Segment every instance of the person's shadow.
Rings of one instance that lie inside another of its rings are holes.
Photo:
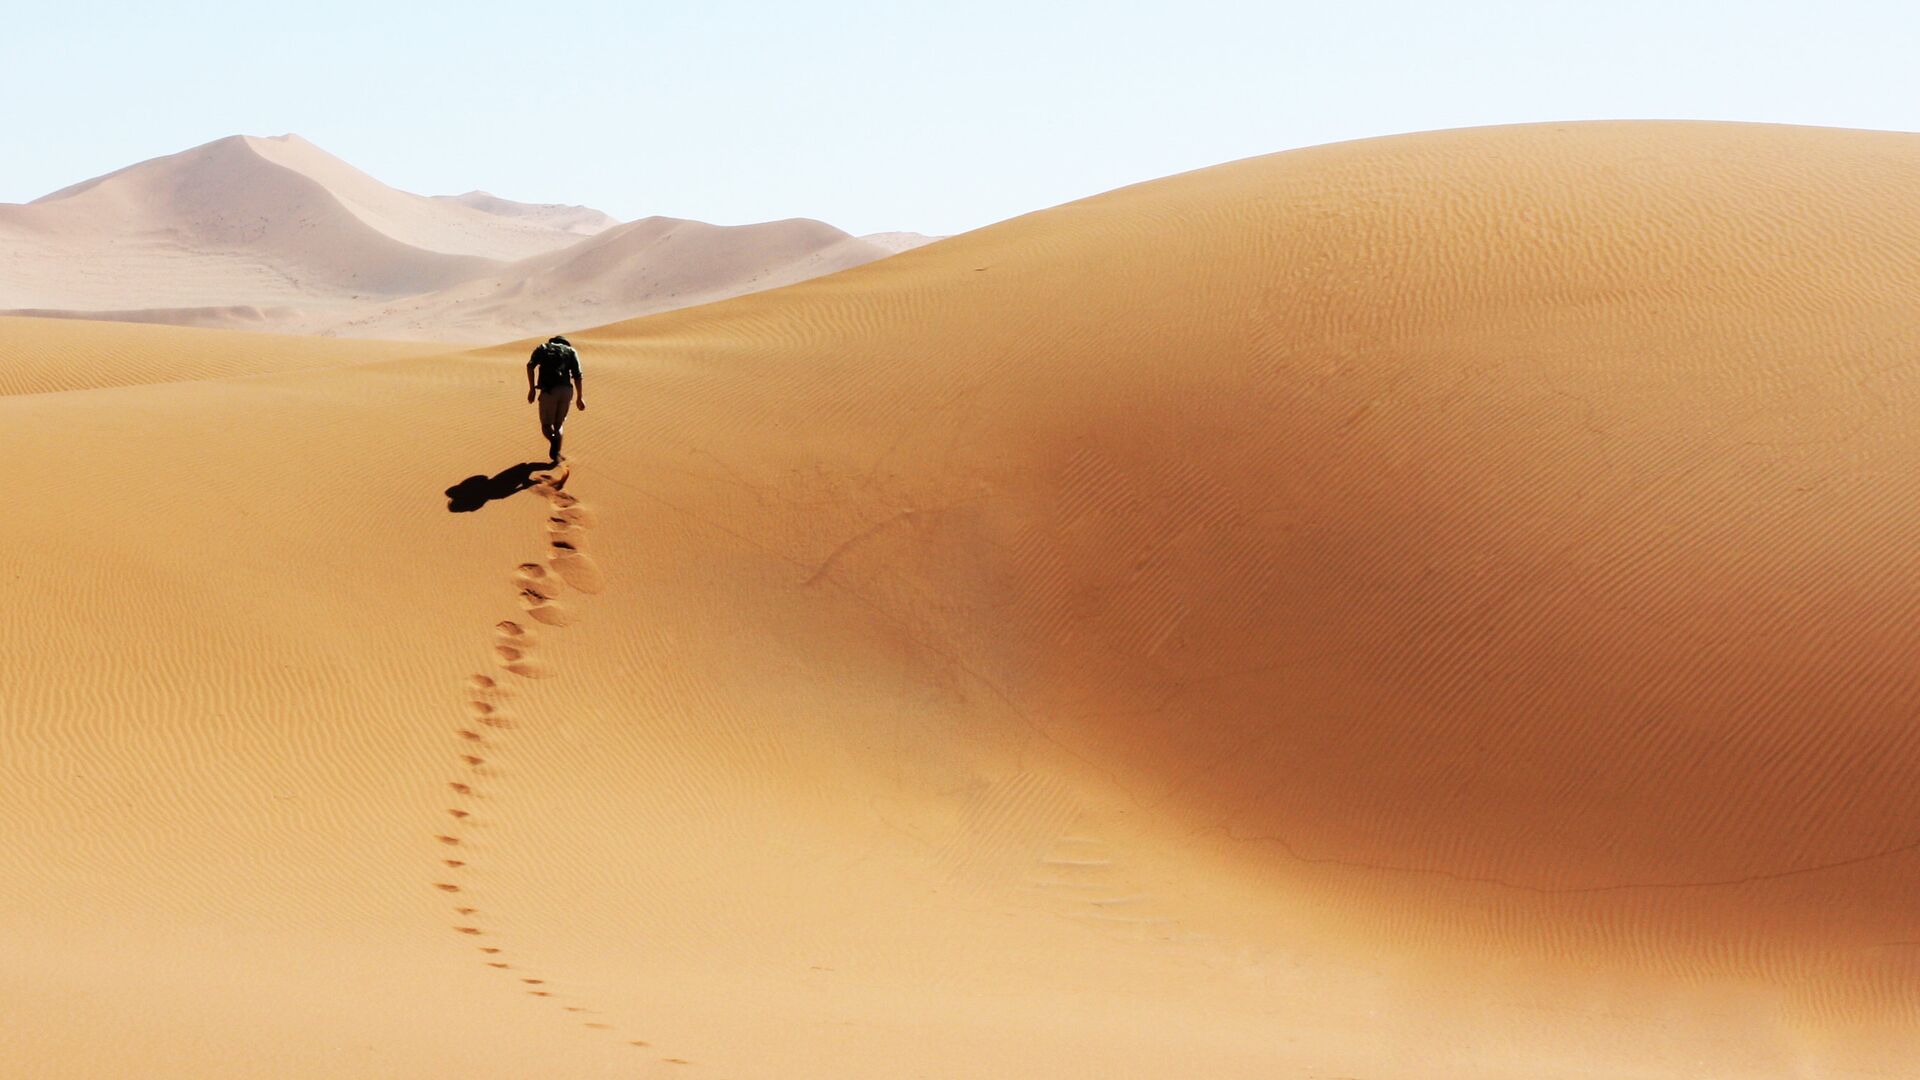
[[[524,462],[513,466],[491,477],[480,475],[471,476],[445,490],[448,501],[448,511],[454,513],[472,512],[492,501],[506,498],[533,485],[535,472],[551,468],[548,462]]]

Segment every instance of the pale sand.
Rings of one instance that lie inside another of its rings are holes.
[[[553,204],[531,204],[505,199],[485,191],[475,190],[456,196],[433,196],[437,200],[448,201],[508,218],[526,220],[581,236],[592,236],[620,224],[619,220],[599,211],[585,206]]]
[[[118,170],[22,205],[0,204],[0,313],[363,337],[489,343],[568,326],[598,324],[772,288],[882,258],[932,239],[909,233],[878,234],[870,241],[806,218],[727,228],[660,217],[621,224],[585,207],[518,203],[481,192],[428,198],[391,188],[295,135],[268,138],[236,136]]]
[[[1189,1077],[1521,1078],[1906,1076],[1920,1056],[1915,637],[1916,292],[1920,290],[1920,138],[1743,125],[1622,123],[1452,132],[1346,144],[1251,160],[1117,191],[797,286],[581,334],[590,410],[571,419],[568,477],[455,515],[441,489],[532,456],[539,443],[518,386],[525,347],[369,363],[351,342],[330,369],[0,398],[0,439],[14,482],[0,541],[8,614],[0,627],[0,1072],[27,1077]],[[170,331],[132,328],[113,347],[199,363]]]

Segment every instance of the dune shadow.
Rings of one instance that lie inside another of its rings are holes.
[[[483,475],[470,476],[445,490],[448,501],[448,511],[454,513],[472,512],[492,501],[506,498],[533,485],[535,472],[547,469],[551,466],[546,462],[524,462],[508,468],[490,477]]]

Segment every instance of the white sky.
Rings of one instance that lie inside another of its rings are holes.
[[[1725,119],[1920,130],[1920,3],[1598,0],[1265,3],[994,0],[955,2],[563,2],[89,3],[24,3],[0,16],[0,201],[24,201],[96,174],[231,134],[298,133],[393,186],[430,195],[483,188],[513,199],[591,204],[624,220],[657,213],[725,223],[812,216],[855,232],[901,229],[948,234],[1143,179],[1297,146],[1408,131],[1510,122],[1629,117]]]

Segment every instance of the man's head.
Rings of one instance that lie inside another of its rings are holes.
[[[571,344],[564,336],[556,335],[549,339],[549,344],[561,345],[571,347]]]

